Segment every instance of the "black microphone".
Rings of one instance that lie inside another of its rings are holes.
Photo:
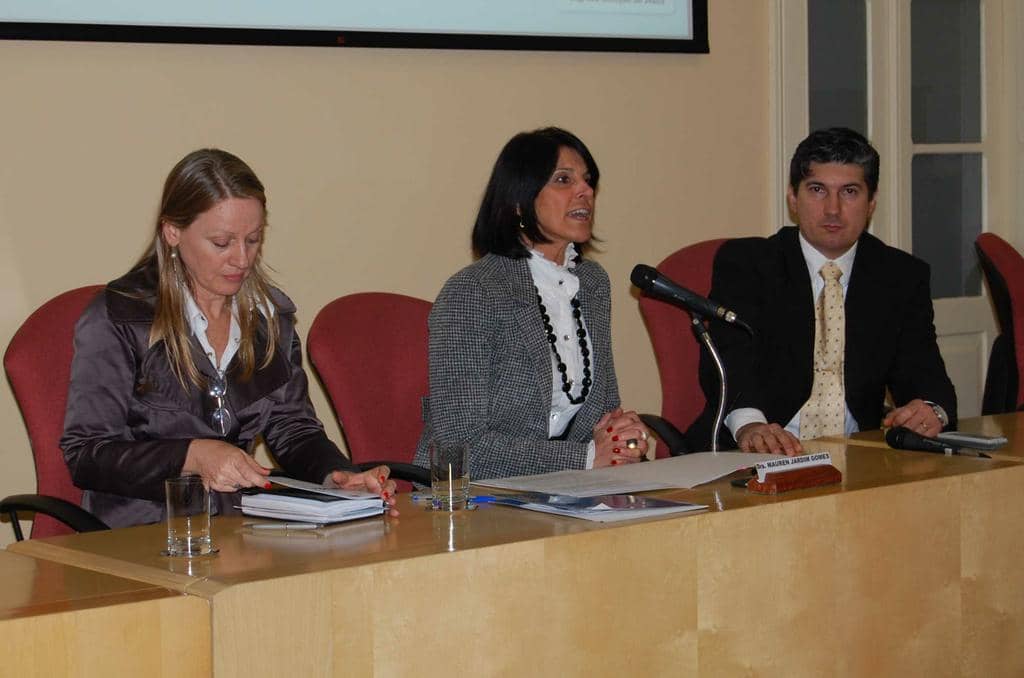
[[[948,453],[953,454],[958,453],[960,446],[943,442],[939,440],[922,436],[904,427],[892,427],[885,433],[885,440],[889,446],[896,449],[930,452],[944,454]]]
[[[720,319],[743,328],[749,333],[753,335],[753,330],[732,311],[711,300],[675,283],[652,267],[643,264],[639,264],[634,267],[630,277],[632,283],[646,294],[671,302],[676,303],[693,312],[702,316]]]

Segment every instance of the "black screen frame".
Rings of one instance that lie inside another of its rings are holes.
[[[528,36],[493,34],[425,33],[274,29],[181,27],[99,24],[13,22],[0,22],[0,39],[11,40],[71,41],[131,43],[245,45],[324,47],[374,47],[397,48],[563,51],[682,53],[709,53],[707,0],[692,0],[693,37],[689,39],[659,39],[561,36]]]

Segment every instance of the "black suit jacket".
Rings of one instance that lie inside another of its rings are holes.
[[[714,262],[711,298],[731,309],[755,329],[754,339],[737,327],[713,322],[711,332],[726,365],[728,384],[726,413],[739,407],[753,407],[762,410],[769,422],[786,426],[810,396],[813,378],[814,302],[807,266],[801,252],[797,227],[785,227],[769,238],[745,238],[728,241],[721,247]],[[888,387],[897,407],[919,397],[942,405],[955,427],[956,397],[937,346],[927,264],[911,255],[886,245],[866,231],[860,238],[846,296],[845,389],[848,408],[862,430],[880,427],[885,392]],[[686,434],[693,449],[709,449],[711,428],[718,399],[718,378],[713,364],[704,350],[701,360],[701,381],[709,406]],[[736,446],[723,425],[722,446]]]

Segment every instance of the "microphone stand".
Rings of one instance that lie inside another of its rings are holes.
[[[704,316],[691,310],[691,328],[696,339],[706,346],[716,366],[720,380],[719,401],[712,430],[711,447],[711,452],[718,452],[719,431],[723,423],[727,389],[727,381],[723,363],[706,326],[704,322]]]

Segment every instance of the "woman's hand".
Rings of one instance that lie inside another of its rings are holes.
[[[324,485],[333,485],[339,488],[355,490],[364,490],[378,494],[382,497],[389,508],[389,515],[396,517],[400,514],[395,508],[395,497],[396,485],[394,481],[389,479],[390,469],[387,465],[382,465],[365,472],[335,471],[329,474],[325,480]]]
[[[209,489],[220,492],[234,492],[245,487],[270,487],[267,478],[271,470],[263,467],[250,455],[238,447],[220,440],[206,439],[197,439],[190,442],[182,472],[200,474]]]
[[[637,462],[647,458],[649,431],[635,411],[624,411],[620,408],[604,414],[593,429],[593,438],[596,448],[594,468]]]

